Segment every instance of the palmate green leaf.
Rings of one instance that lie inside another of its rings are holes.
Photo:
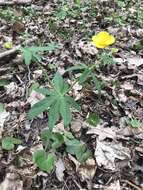
[[[64,81],[62,76],[61,76],[59,72],[57,72],[54,77],[53,80],[53,84],[54,86],[57,91],[62,93],[64,85]]]
[[[50,152],[47,157],[47,153],[43,150],[38,150],[34,153],[33,157],[34,161],[40,169],[44,171],[49,172],[54,168],[55,155],[51,153]]]
[[[32,106],[28,113],[28,115],[29,119],[33,119],[34,118],[44,111],[48,109],[55,100],[55,97],[50,97],[52,96],[48,97],[40,101]]]
[[[52,91],[53,90],[49,90],[48,88],[40,87],[42,88],[36,88],[35,91],[44,95],[47,96],[51,95]]]
[[[50,44],[46,44],[48,45],[43,47],[41,46],[34,46],[21,48],[21,50],[23,53],[24,60],[26,65],[30,65],[31,61],[34,59],[38,60],[36,61],[41,61],[42,56],[37,53],[41,53],[45,51],[53,51],[58,48],[58,45],[55,43],[48,43]]]
[[[14,145],[18,145],[22,143],[23,142],[19,139],[11,137],[4,137],[2,140],[2,148],[6,150],[10,150],[14,149]]]
[[[71,120],[71,114],[70,107],[68,103],[64,97],[63,96],[60,100],[60,113],[64,121],[64,125],[67,126],[70,124]]]
[[[60,114],[59,110],[60,106],[60,101],[58,100],[56,100],[51,106],[49,110],[49,115],[48,113],[49,117],[48,125],[50,129],[54,129],[53,128],[55,124],[59,118],[59,112]]]

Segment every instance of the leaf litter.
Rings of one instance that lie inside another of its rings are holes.
[[[0,111],[0,139],[6,137],[17,138],[22,141],[22,145],[15,145],[13,150],[9,152],[0,147],[0,189],[7,190],[11,188],[15,190],[61,189],[66,190],[71,189],[96,189],[111,190],[134,189],[141,190],[143,187],[143,173],[142,169],[143,163],[143,126],[134,127],[125,120],[138,120],[141,124],[143,121],[143,77],[142,26],[142,1],[137,2],[133,1],[127,2],[119,0],[115,2],[113,1],[80,1],[80,8],[74,6],[74,1],[61,2],[56,0],[49,2],[43,1],[16,1],[15,4],[28,3],[25,8],[21,5],[9,6],[15,2],[13,1],[2,2],[9,7],[7,9],[2,5],[0,8],[1,16],[0,21],[0,53],[5,53],[0,62],[0,103],[5,104],[5,110]],[[30,42],[31,47],[36,44],[45,45],[52,41],[59,44],[59,48],[55,52],[43,53],[41,58],[37,57],[52,80],[54,70],[59,70],[61,74],[68,82],[68,84],[75,84],[69,93],[80,103],[82,108],[81,112],[75,111],[71,124],[70,129],[64,128],[64,123],[59,121],[53,131],[62,134],[70,130],[73,135],[86,144],[92,153],[92,157],[82,164],[72,155],[66,155],[63,146],[59,152],[59,158],[56,163],[56,168],[52,173],[40,172],[36,167],[32,159],[32,154],[35,149],[42,148],[40,137],[41,132],[47,125],[47,113],[44,113],[32,121],[28,121],[27,114],[29,107],[33,105],[44,98],[44,95],[38,93],[32,85],[36,81],[40,86],[45,87],[50,85],[44,76],[44,72],[36,63],[36,59],[30,67],[25,67],[21,58],[21,51],[16,52],[13,48],[24,45],[25,39],[32,39],[33,37],[37,40]],[[91,37],[101,31],[107,31],[116,37],[116,43],[112,46],[118,50],[110,48],[106,48],[113,51],[112,56],[117,63],[112,65],[100,65],[96,57],[101,51],[91,44]],[[94,63],[97,67],[95,73],[99,79],[104,80],[104,85],[101,90],[99,95],[95,85],[90,83],[89,78],[85,85],[73,82],[82,74],[83,70],[75,70],[67,73],[66,70],[72,66],[76,66],[79,62],[85,64],[89,65]],[[102,121],[94,126],[87,123],[87,114],[97,113]],[[11,167],[15,168],[16,173],[10,173]],[[5,44],[10,41],[12,44],[11,49],[8,50],[11,44]]]

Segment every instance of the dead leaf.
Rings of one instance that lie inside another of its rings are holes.
[[[19,87],[15,82],[11,82],[11,83],[5,86],[6,92],[6,93],[8,96],[13,98],[20,97],[24,96],[25,90],[23,87]]]
[[[102,124],[99,124],[95,127],[90,127],[90,128],[87,132],[87,134],[94,134],[98,135],[98,139],[101,141],[107,138],[114,139],[116,139],[116,133],[113,128],[109,127],[104,127],[104,124],[100,125]]]
[[[15,21],[13,24],[12,28],[13,32],[19,33],[24,32],[25,28],[23,23],[19,21]]]
[[[59,181],[63,181],[64,174],[65,168],[63,161],[60,159],[56,162],[56,172],[55,170],[56,174],[56,178],[57,177]]]
[[[128,68],[130,69],[134,69],[142,65],[143,65],[143,58],[142,58],[138,56],[134,56],[136,57],[131,57],[127,58]]]
[[[85,164],[81,164],[78,169],[78,173],[79,173],[83,181],[90,180],[92,180],[95,174],[96,170],[97,167],[94,159],[92,158],[90,158],[86,160]]]
[[[35,70],[33,73],[33,78],[36,79],[43,77],[42,76],[43,71],[41,70]]]
[[[9,112],[3,111],[4,112],[0,112],[0,140],[1,138],[1,137],[3,129],[4,124],[7,118],[9,117],[10,113]]]
[[[20,180],[18,175],[14,173],[8,173],[5,178],[4,180],[0,185],[0,189],[3,190],[23,190],[23,182]]]
[[[119,180],[117,181],[116,181],[112,183],[107,187],[106,186],[104,190],[121,190],[120,184]]]
[[[94,46],[93,46],[91,42],[88,42],[86,43],[82,41],[78,44],[79,49],[85,54],[96,55],[98,52],[97,48]],[[79,51],[78,54],[80,57]],[[77,51],[76,52],[77,54]]]
[[[99,141],[99,139],[97,139],[96,143],[95,156],[98,166],[102,166],[106,169],[109,169],[113,171],[116,170],[115,158],[116,159],[122,160],[126,159],[130,159],[130,151],[127,147],[123,147],[121,143],[117,142],[113,142]]]

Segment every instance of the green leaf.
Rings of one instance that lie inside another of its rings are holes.
[[[30,65],[30,64],[32,60],[32,52],[27,48],[22,48],[23,55],[24,59],[24,61],[27,66]]]
[[[79,78],[79,83],[81,84],[87,80],[90,76],[92,71],[90,69],[86,69],[81,75]]]
[[[127,124],[133,127],[134,128],[138,128],[142,126],[143,124],[140,120],[136,119],[132,119],[130,120],[126,120]]]
[[[35,91],[44,95],[47,96],[51,95],[51,90],[50,90],[47,88],[42,87],[40,88],[35,89]]]
[[[4,108],[4,104],[2,103],[0,103],[0,113],[2,113],[5,109]]]
[[[0,79],[0,87],[4,86],[9,84],[9,81],[6,79]]]
[[[39,52],[50,51],[52,51],[56,49],[57,47],[58,49],[58,45],[54,43],[48,43],[50,44],[46,44],[48,45],[44,47],[39,47],[35,46],[22,48],[21,50],[23,53],[24,60],[26,65],[30,65],[31,61],[34,59],[38,60],[36,61],[41,61],[41,55],[38,55]]]
[[[52,134],[51,130],[47,129],[43,130],[41,133],[41,137],[42,141],[45,141],[46,142],[50,140],[52,136]]]
[[[22,143],[22,141],[16,138],[10,137],[4,137],[2,140],[2,148],[6,150],[12,150],[14,147],[14,145],[17,145]]]
[[[87,66],[83,64],[78,64],[80,65],[76,65],[71,67],[66,70],[66,72],[77,70],[82,70],[87,68]]]
[[[66,100],[63,98],[61,98],[61,100],[60,104],[61,102],[60,107],[60,113],[64,121],[64,125],[67,126],[70,124],[71,120],[71,114],[70,107]]]
[[[71,105],[71,107],[75,108],[76,110],[81,111],[81,109],[78,103],[76,102],[75,101],[72,97],[68,96],[65,96],[66,101]]]
[[[33,156],[35,162],[40,169],[44,171],[49,172],[52,170],[53,170],[54,167],[55,155],[51,153],[50,152],[47,157],[47,153],[43,150],[39,150],[35,152]]]
[[[59,47],[58,44],[57,44],[53,42],[49,43],[48,42],[47,46],[42,46],[44,47],[40,46],[39,47],[35,46],[29,47],[30,50],[35,53],[47,51],[53,51]]]
[[[87,161],[85,160],[87,159],[91,156],[91,152],[86,148],[85,144],[81,143],[79,140],[75,139],[65,139],[66,149],[67,152],[71,154],[76,156],[77,159],[81,162]]]
[[[59,72],[57,72],[54,77],[53,82],[53,84],[55,88],[57,91],[62,93],[64,85],[64,81],[62,76],[61,76]]]
[[[61,146],[64,142],[64,140],[63,135],[62,135],[59,133],[53,133],[52,137],[53,143],[52,144],[52,148],[56,149],[60,147],[61,147]]]
[[[102,89],[104,86],[104,82],[98,79],[93,75],[92,74],[92,78],[95,85],[95,87],[98,91],[99,95],[100,94]]]
[[[107,65],[116,64],[116,61],[115,61],[110,53],[103,52],[100,56],[100,60],[103,65]]]
[[[30,95],[32,91],[37,91],[35,90],[39,87],[39,83],[38,82],[34,82],[30,87],[28,90],[28,95]]]
[[[100,115],[98,115],[95,113],[90,113],[87,119],[87,122],[91,125],[95,126],[101,122],[101,120],[99,116]]]
[[[31,109],[29,110],[28,115],[29,119],[31,119],[37,116],[41,113],[49,108],[51,104],[55,101],[55,97],[48,97],[44,99],[33,105]]]
[[[48,113],[49,118],[48,125],[50,129],[54,129],[53,128],[55,124],[59,118],[59,113],[60,101],[56,100],[51,106],[49,110],[49,115]]]

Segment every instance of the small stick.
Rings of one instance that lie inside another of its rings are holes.
[[[127,180],[121,180],[131,186],[137,190],[143,190],[141,188],[131,182]]]
[[[18,5],[22,4],[20,5],[25,4],[31,4],[32,2],[32,0],[14,0],[10,1],[0,0],[0,6],[11,5],[20,4]]]
[[[21,48],[21,45],[18,45],[13,48],[4,52],[0,53],[0,60],[3,59],[3,58],[15,53]],[[33,38],[26,41],[27,45],[28,44],[36,40],[38,38],[36,37]]]

